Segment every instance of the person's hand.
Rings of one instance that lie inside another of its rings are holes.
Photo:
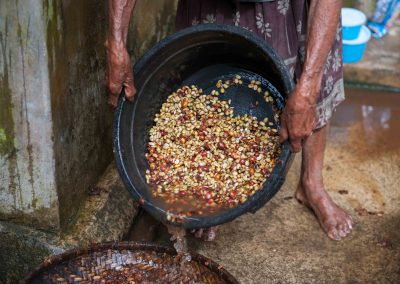
[[[136,93],[136,89],[134,85],[134,81],[132,67],[130,58],[125,46],[122,42],[117,42],[110,40],[112,41],[107,41],[105,45],[107,50],[107,64],[106,83],[108,88],[111,93],[109,97],[108,102],[111,106],[115,108],[117,106],[118,98],[124,86],[125,95],[128,100],[132,101]]]
[[[281,121],[280,138],[281,142],[289,139],[291,145],[292,151],[296,153],[301,151],[303,140],[312,135],[316,122],[316,99],[320,88],[319,85],[311,81],[300,81],[297,85],[294,91],[288,100],[284,111],[282,115]]]

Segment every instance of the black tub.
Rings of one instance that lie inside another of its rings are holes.
[[[159,110],[162,104],[169,94],[180,86],[194,83],[207,92],[218,79],[238,73],[245,78],[261,80],[263,88],[268,89],[275,100],[274,107],[282,111],[286,97],[290,94],[294,86],[288,71],[286,67],[274,50],[261,39],[244,29],[230,26],[212,24],[195,26],[178,32],[164,39],[146,53],[134,66],[135,80],[138,93],[133,103],[128,102],[121,96],[115,115],[114,130],[114,149],[117,166],[124,183],[134,199],[142,204],[144,209],[157,219],[165,223],[169,223],[189,229],[213,226],[227,222],[247,212],[254,212],[271,199],[280,189],[292,160],[292,154],[287,142],[282,145],[282,152],[271,175],[262,188],[244,203],[234,208],[222,211],[217,214],[186,217],[175,220],[167,220],[168,212],[153,200],[150,189],[145,179],[145,172],[148,166],[145,156],[147,149],[148,131],[153,125],[154,116]],[[235,107],[235,112],[241,113],[249,113],[260,118],[273,115],[272,105],[264,105],[256,111],[250,108],[251,100],[244,90],[234,90],[225,96],[232,99],[232,103]]]

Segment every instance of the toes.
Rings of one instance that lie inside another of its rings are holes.
[[[350,215],[350,219],[347,220],[347,223],[350,231],[351,230],[353,229],[353,222],[351,217]]]
[[[340,241],[341,239],[341,238],[337,231],[335,230],[337,229],[334,229],[328,232],[328,237],[335,241]]]
[[[346,220],[349,227],[351,230],[353,227],[353,223],[354,223],[353,219],[351,215],[347,214],[347,216]]]
[[[338,232],[334,227],[333,229],[329,230],[327,234],[329,238],[333,239],[331,240],[335,240],[337,241],[341,240],[341,237]]]
[[[195,235],[196,238],[202,238],[204,229],[199,229],[197,230],[196,230],[194,235]]]
[[[336,222],[332,221],[330,223],[326,224],[326,230],[328,237],[334,240],[338,241],[345,237],[351,232],[352,228],[352,221],[350,217],[350,215],[346,216],[342,216],[344,217],[336,220]]]
[[[212,241],[215,239],[216,235],[216,228],[214,227],[210,228],[203,229],[196,229],[191,231],[192,234],[197,238],[201,239],[205,241]]]
[[[344,224],[339,224],[337,228],[337,231],[340,237],[344,237],[348,234],[348,230],[349,231],[346,223],[342,223]]]
[[[349,232],[353,229],[353,222],[351,217],[349,214],[349,218],[346,219],[346,222]]]
[[[324,228],[325,226],[325,231],[330,239],[338,241],[341,240],[341,235],[339,232],[339,224],[335,222],[333,221],[335,220],[331,220],[327,222],[326,221]]]
[[[337,230],[336,227],[337,224],[333,222],[328,222],[324,224],[326,226],[323,226],[326,233],[330,239],[336,240],[340,240],[340,235],[339,235]]]
[[[215,229],[214,228],[210,228],[206,230],[203,236],[203,239],[206,241],[213,241],[215,239],[216,235]]]
[[[350,233],[351,230],[347,222],[345,225],[345,231],[346,235]]]

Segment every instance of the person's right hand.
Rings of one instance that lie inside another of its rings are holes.
[[[316,99],[320,90],[320,79],[310,79],[303,77],[301,77],[293,92],[287,101],[285,109],[282,113],[280,135],[280,141],[289,140],[293,152],[297,153],[301,151],[304,141],[312,134],[316,124]]]
[[[132,101],[136,93],[136,89],[134,85],[132,66],[131,61],[129,55],[125,46],[122,42],[118,42],[111,40],[106,42],[107,58],[106,83],[108,88],[111,93],[109,97],[108,102],[114,108],[117,106],[118,98],[124,86],[125,95],[128,100]]]

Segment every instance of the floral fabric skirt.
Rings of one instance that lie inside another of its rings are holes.
[[[268,2],[256,3],[227,0],[179,0],[176,21],[177,30],[193,25],[218,23],[239,26],[252,32],[262,38],[273,47],[285,62],[295,82],[300,79],[305,57],[305,46],[307,34],[308,0],[279,0]],[[326,125],[336,108],[344,99],[342,60],[342,50],[341,27],[339,23],[335,39],[325,64],[322,85],[317,104],[317,120],[316,130]]]

